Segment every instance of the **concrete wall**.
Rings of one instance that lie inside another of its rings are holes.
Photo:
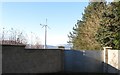
[[[103,59],[104,57],[103,57],[103,50],[85,50],[84,53],[83,53],[86,59],[85,60],[87,61],[85,63],[86,64],[85,66],[87,71],[88,70],[87,68],[89,68],[89,70],[90,72],[99,72],[100,73],[103,72],[103,64],[105,64],[103,63]],[[89,67],[88,67],[89,66]]]
[[[103,72],[103,62],[102,61],[103,57],[102,56],[101,57],[102,53],[101,51],[89,51],[85,50],[87,51],[79,50],[81,51],[73,50],[65,50],[64,53],[64,63],[65,67],[64,65],[64,71],[67,72],[88,72],[93,73],[93,72],[97,73],[95,72],[99,73]]]
[[[120,52],[119,50],[112,50],[112,47],[104,47],[104,64],[105,62],[104,68],[104,72],[109,73],[119,73],[120,71],[120,59],[119,57],[120,55],[119,56]]]
[[[117,73],[118,69],[117,71],[118,67],[118,50],[108,50],[108,64],[115,68],[117,69],[115,69],[108,67],[108,72],[111,73]]]
[[[25,46],[21,45],[2,45],[2,50],[0,50],[0,54],[2,62],[0,62],[0,65],[2,65],[2,69],[0,71],[2,71],[2,73],[51,73],[64,71],[65,72],[84,72],[95,73],[93,72],[102,73],[103,71],[104,65],[107,65],[107,68],[108,72],[112,70],[116,71],[117,70],[118,72],[118,68],[120,71],[120,52],[119,50],[115,51],[111,50],[112,51],[108,51],[108,59],[109,63],[103,62],[104,59],[102,58],[106,58],[104,56],[104,51],[88,50],[70,50],[52,49],[25,49]],[[113,62],[114,61],[117,65],[117,67],[112,64]],[[113,57],[111,56],[117,56],[115,57],[111,58]]]
[[[2,55],[3,53],[2,58],[3,58],[2,61],[2,73],[48,73],[59,72],[63,70],[63,62],[62,64],[63,58],[63,50],[57,49],[45,49],[47,50],[41,49],[24,49],[25,46],[17,46],[3,45],[2,48]]]
[[[118,63],[119,75],[120,75],[120,50],[118,50],[118,62],[119,64]]]
[[[2,46],[0,44],[0,75],[2,74]]]
[[[99,73],[103,72],[102,54],[102,51],[91,51],[93,50],[88,51],[80,50],[81,51],[73,50],[69,50],[51,49],[46,49],[48,50],[40,49],[27,49],[23,48],[26,46],[19,46],[3,45],[2,52],[3,55],[2,56],[2,73],[45,73],[62,72],[60,71],[69,72],[101,72]]]
[[[81,50],[85,56],[92,58],[99,61],[103,61],[104,57],[104,53],[103,52],[105,51],[101,50]]]

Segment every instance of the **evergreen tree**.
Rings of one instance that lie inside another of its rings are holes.
[[[81,49],[92,50],[96,49],[94,50],[98,49],[98,51],[101,47],[101,45],[96,41],[95,36],[97,31],[100,26],[99,24],[101,17],[102,14],[106,6],[106,3],[104,2],[90,2],[88,6],[85,8],[84,13],[82,19],[83,20],[78,20],[76,25],[73,30],[73,32],[70,32],[69,37],[70,39],[71,37],[71,43],[73,44],[73,48],[76,49]]]
[[[96,33],[97,41],[99,42],[103,45],[101,46],[110,46],[116,49],[120,49],[120,1],[118,2],[112,2],[109,4],[108,5],[105,12],[104,11],[103,15],[101,19],[101,24],[100,22],[101,27],[98,31],[97,35]]]

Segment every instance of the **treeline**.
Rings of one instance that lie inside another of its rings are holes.
[[[103,48],[101,47],[108,46],[113,47],[115,49],[120,49],[120,1],[118,2],[112,2],[107,4],[106,0],[101,2],[90,2],[88,6],[85,8],[84,13],[83,15],[82,13],[82,20],[78,20],[74,27],[73,26],[73,31],[69,33],[68,38],[71,39],[67,42],[73,44],[73,49],[77,49],[78,50],[82,49],[87,50],[100,50]]]
[[[41,43],[40,38],[32,34],[30,35],[24,34],[26,33],[12,28],[10,30],[6,30],[4,27],[1,33],[0,44],[14,45],[26,45],[26,48],[30,48],[39,49],[43,49],[44,47]],[[29,39],[31,35],[35,37],[36,38],[31,37],[31,40]]]

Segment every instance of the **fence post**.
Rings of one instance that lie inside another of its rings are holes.
[[[104,51],[104,62],[103,69],[106,74],[108,71],[108,65],[107,67],[108,61],[108,49],[112,49],[112,47],[103,47]]]

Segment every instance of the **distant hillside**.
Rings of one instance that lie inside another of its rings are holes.
[[[66,44],[60,44],[56,46],[51,45],[47,45],[47,48],[52,49],[57,49],[59,45],[60,46],[64,46],[66,50],[67,49],[69,49],[73,46],[72,45]]]
[[[50,49],[57,49],[58,47],[57,46],[47,45],[47,48]]]

